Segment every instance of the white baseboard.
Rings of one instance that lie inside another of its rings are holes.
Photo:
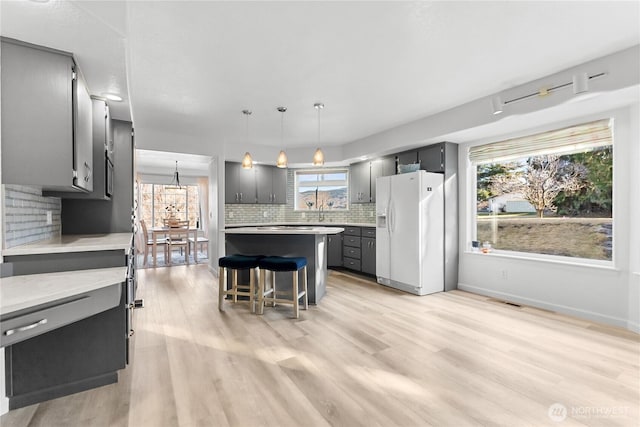
[[[458,283],[458,289],[481,295],[502,299],[511,302],[519,303],[560,313],[573,316],[584,319],[601,323],[620,327],[638,332],[638,325],[628,320],[599,313],[581,309],[558,304],[549,303],[545,301],[524,297],[508,293],[501,292],[462,283]]]

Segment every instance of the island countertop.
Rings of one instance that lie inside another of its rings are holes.
[[[82,252],[112,250],[126,250],[130,247],[131,241],[132,233],[110,233],[106,234],[68,235],[63,235],[55,238],[31,243],[6,249],[2,251],[2,256],[26,255],[59,253]]]
[[[256,234],[279,235],[321,235],[338,234],[344,231],[344,228],[338,227],[310,226],[282,226],[264,225],[265,226],[230,228],[227,228],[223,231],[227,234]]]

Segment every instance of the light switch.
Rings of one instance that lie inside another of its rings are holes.
[[[52,211],[46,211],[46,223],[47,225],[51,225],[53,224],[52,215]]]

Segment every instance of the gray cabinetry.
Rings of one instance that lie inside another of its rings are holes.
[[[106,101],[102,99],[93,98],[91,115],[92,117],[92,129],[93,183],[93,191],[87,192],[45,192],[44,195],[66,198],[109,200],[113,189],[108,183],[112,183],[114,168],[114,149],[113,132],[109,107]]]
[[[343,262],[343,233],[332,235],[327,235],[327,267],[341,267]]]
[[[91,100],[84,80],[71,54],[4,38],[1,42],[2,56],[1,90],[2,94],[2,183],[41,186],[43,190],[62,191],[90,191],[93,185],[92,176],[93,163],[92,144]]]
[[[257,198],[256,189],[256,168],[246,169],[242,168],[241,163],[235,162],[225,162],[225,203],[231,203],[252,204],[256,203]]]
[[[420,165],[420,169],[430,172],[444,172],[445,167],[444,158],[445,143],[440,143],[421,148],[418,152]]]
[[[348,227],[344,227],[343,244],[343,266],[346,268],[357,271],[361,270],[360,252],[361,242],[361,231],[360,227],[346,226]]]
[[[407,164],[413,164],[418,162],[418,151],[416,150],[412,150],[400,153],[396,154],[398,164],[406,165]]]
[[[385,157],[380,159],[352,164],[350,167],[350,203],[368,203],[375,202],[376,182],[377,177],[386,176],[395,174],[395,157]]]
[[[114,153],[113,194],[109,200],[83,200],[66,198],[62,200],[62,234],[85,234],[131,232],[133,227],[133,192],[134,180],[133,176],[134,162],[133,158],[135,147],[132,123],[127,121],[113,120],[112,125],[113,129]]]
[[[376,202],[376,179],[379,177],[394,175],[396,171],[395,170],[395,157],[385,157],[371,161],[371,171],[370,186],[371,202]]]
[[[286,169],[278,168],[273,166],[259,165],[254,166],[256,175],[257,199],[257,203],[266,204],[286,204],[286,199],[287,172]]]
[[[376,274],[376,228],[362,228],[361,249],[361,272],[374,275]]]
[[[42,329],[44,333],[34,336],[22,336],[19,341],[12,342],[2,341],[5,346],[7,395],[10,409],[14,409],[96,387],[116,382],[118,378],[117,371],[127,365],[130,325],[127,319],[129,312],[128,302],[135,298],[135,287],[128,290],[124,275],[122,284],[115,283],[110,286],[4,315],[0,318],[3,331],[13,320],[18,325],[30,325],[46,318],[43,328],[61,326],[51,330]],[[4,256],[4,263],[12,265],[13,275],[20,275],[127,266],[134,259],[127,257],[127,251],[120,249],[85,252],[70,252]],[[72,200],[80,202],[100,203],[93,200]]]
[[[362,162],[350,165],[350,189],[349,187],[350,195],[350,203],[370,203],[370,162]]]

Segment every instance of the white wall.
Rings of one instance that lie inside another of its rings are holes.
[[[459,159],[460,193],[460,241],[459,288],[465,290],[607,323],[638,330],[638,299],[630,300],[638,291],[638,277],[631,274],[632,268],[638,269],[638,246],[640,239],[636,215],[632,217],[631,212],[639,212],[637,189],[640,176],[638,165],[638,104],[631,107],[569,119],[559,122],[539,123],[535,126],[515,133],[487,138],[461,145]],[[468,160],[468,147],[475,145],[567,126],[607,117],[614,117],[614,234],[613,239],[614,261],[610,267],[591,265],[569,260],[543,260],[504,255],[473,253],[468,250],[474,237],[475,195],[474,171]],[[630,254],[635,254],[635,261],[631,261]]]
[[[640,108],[637,104],[630,109],[630,116],[632,124],[630,132],[630,143],[629,164],[631,169],[635,174],[635,179],[630,179],[631,184],[630,205],[631,218],[629,232],[631,245],[628,252],[630,273],[629,277],[628,306],[628,328],[640,333],[640,188],[637,169],[640,164],[640,126],[637,121],[640,121]]]

